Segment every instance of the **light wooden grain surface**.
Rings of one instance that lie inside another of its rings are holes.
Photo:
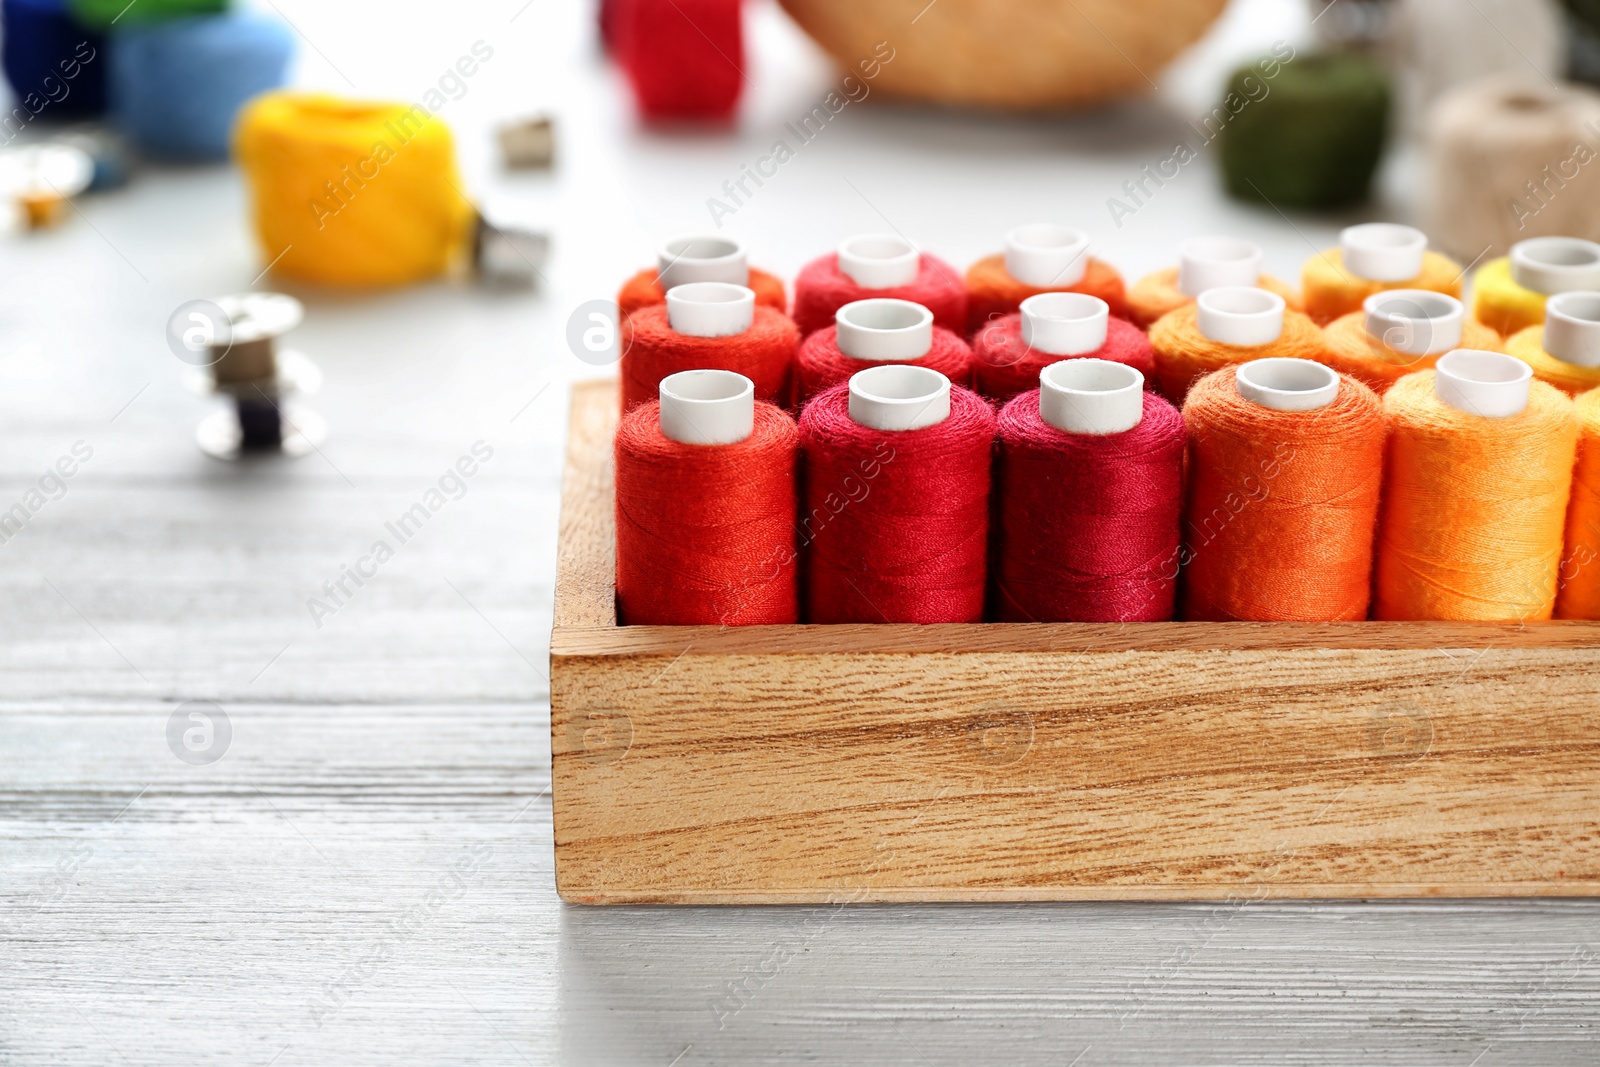
[[[563,907],[553,892],[545,680],[566,382],[595,373],[565,350],[565,320],[675,230],[706,227],[704,199],[827,88],[826,68],[759,4],[750,112],[736,138],[676,138],[633,131],[617,84],[583,44],[583,6],[490,2],[386,8],[280,1],[308,41],[299,80],[333,90],[415,98],[478,37],[497,53],[452,109],[470,187],[522,191],[560,220],[549,288],[535,299],[438,285],[378,296],[313,294],[295,344],[323,365],[329,384],[314,403],[332,425],[324,455],[284,464],[223,467],[197,454],[191,429],[210,408],[185,392],[160,328],[180,301],[248,288],[261,266],[243,228],[239,184],[226,170],[172,169],[98,201],[61,231],[0,249],[0,502],[7,507],[80,438],[95,456],[0,554],[0,1063],[23,1065],[192,1064],[823,1064],[1406,1063],[1592,1063],[1600,1001],[1599,906],[1585,901],[1290,904],[1245,899],[1227,904],[680,909]],[[992,250],[1002,229],[1077,203],[1106,256],[1136,274],[1164,264],[1178,235],[1228,229],[1262,241],[1273,273],[1292,276],[1310,247],[1330,242],[1338,220],[1284,220],[1220,201],[1210,171],[1189,172],[1119,230],[1096,209],[1141,163],[1163,157],[1175,123],[1154,110],[1128,109],[1067,124],[859,110],[848,114],[732,221],[782,274],[850,232],[892,224],[960,263]],[[493,443],[495,459],[336,615],[317,628],[304,605],[477,440]],[[552,178],[500,179],[489,165],[487,125],[520,104],[560,106],[562,166]],[[209,767],[181,763],[166,746],[169,714],[196,699],[218,703],[234,727],[227,753]],[[1275,1],[1247,6],[1210,58],[1277,32]]]

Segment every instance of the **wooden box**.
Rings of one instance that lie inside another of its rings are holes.
[[[571,903],[691,903],[1587,895],[1600,893],[1600,624],[1473,625],[1418,623],[659,627],[615,625],[611,439],[617,419],[614,382],[575,387],[563,500],[551,665],[554,830],[559,893]]]

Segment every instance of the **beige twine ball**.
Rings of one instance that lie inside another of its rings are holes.
[[[1226,0],[932,0],[780,0],[792,17],[848,71],[857,72],[883,42],[893,49],[893,61],[882,64],[871,87],[893,95],[942,103],[1014,109],[1044,109],[1082,106],[1150,91],[1168,62],[1203,34],[1226,5]]]

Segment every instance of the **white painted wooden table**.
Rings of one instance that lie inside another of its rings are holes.
[[[710,225],[704,202],[828,90],[830,71],[769,6],[756,6],[750,107],[736,136],[669,136],[635,129],[615,79],[588,46],[586,11],[541,0],[386,8],[382,18],[304,1],[281,6],[307,38],[302,83],[416,99],[479,38],[496,52],[444,113],[457,127],[469,184],[537,199],[557,223],[557,252],[540,295],[491,293],[448,283],[370,296],[301,292],[310,314],[292,340],[328,374],[317,406],[333,428],[323,453],[298,461],[221,465],[196,452],[191,430],[210,407],[184,391],[161,329],[179,302],[250,287],[261,265],[244,229],[238,179],[226,168],[164,169],[97,200],[59,231],[0,246],[0,511],[12,506],[78,441],[93,454],[0,553],[0,1064],[863,1063],[1592,1063],[1600,1006],[1600,907],[1583,901],[1151,906],[588,909],[562,906],[552,888],[545,667],[566,383],[594,373],[565,347],[566,316],[583,301],[608,295],[666,233]],[[1001,119],[853,105],[730,220],[763,265],[787,274],[852,231],[894,228],[961,264],[996,248],[1004,228],[1033,219],[1075,220],[1132,276],[1166,263],[1181,237],[1225,229],[1263,242],[1273,270],[1288,277],[1341,220],[1295,220],[1224,203],[1205,158],[1118,229],[1103,204],[1140,165],[1169,155],[1180,120],[1154,104],[1068,121]],[[480,440],[493,459],[320,628],[306,606]],[[1162,78],[1164,101],[1212,84],[1231,55],[1303,30],[1290,4],[1246,3],[1196,61]],[[498,175],[485,131],[496,117],[546,105],[562,116],[561,167],[549,178]],[[214,701],[232,728],[220,760],[191,766],[168,749],[168,718],[187,701]]]

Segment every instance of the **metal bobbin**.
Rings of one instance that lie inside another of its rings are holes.
[[[323,379],[316,365],[299,351],[278,348],[278,339],[302,322],[303,308],[299,300],[278,293],[245,293],[221,297],[188,313],[198,329],[209,331],[205,347],[206,363],[185,376],[188,386],[199,395],[223,395],[233,400],[231,407],[210,415],[197,426],[196,440],[203,452],[220,459],[233,460],[249,455],[280,454],[298,457],[314,451],[328,436],[325,419],[297,403],[291,398],[317,392]]]
[[[493,285],[513,287],[533,287],[538,283],[549,254],[550,240],[547,228],[537,219],[535,210],[526,202],[497,198],[478,207],[473,246],[473,262],[475,271],[481,281]]]

